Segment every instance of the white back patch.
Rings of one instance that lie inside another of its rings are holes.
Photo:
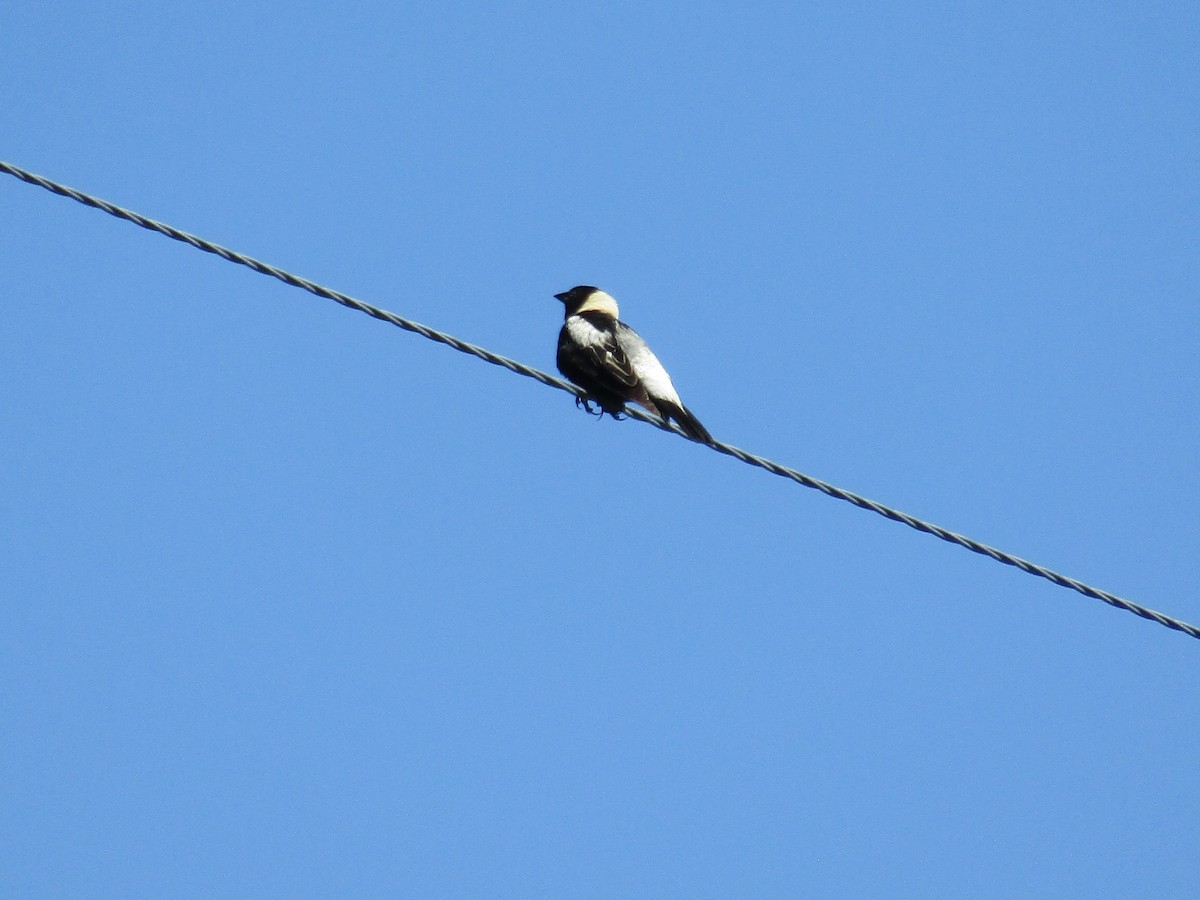
[[[626,326],[618,335],[618,342],[629,358],[642,386],[646,389],[652,399],[664,399],[678,405],[682,403],[667,372],[655,355],[640,337]]]
[[[602,331],[590,322],[576,314],[566,320],[565,326],[570,337],[576,344],[583,347],[604,346],[608,339],[607,333]]]

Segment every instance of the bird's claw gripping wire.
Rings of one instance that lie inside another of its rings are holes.
[[[576,396],[575,401],[576,408],[582,407],[588,414],[602,419],[606,413],[616,421],[621,421],[629,416],[619,411],[615,413],[602,407],[598,410],[593,409],[591,404],[596,398]]]

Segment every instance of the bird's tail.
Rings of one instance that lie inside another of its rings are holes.
[[[658,408],[661,416],[665,419],[674,419],[685,433],[694,440],[707,444],[712,444],[713,440],[710,434],[693,414],[683,404],[677,405],[661,400],[656,400],[655,404]]]

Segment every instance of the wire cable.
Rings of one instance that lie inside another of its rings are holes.
[[[581,388],[542,371],[326,287],[240,253],[61,184],[0,160],[0,170],[25,182],[93,208],[276,279],[454,349],[584,399],[588,396]],[[1200,640],[1200,628],[985,544],[838,487],[716,439],[709,446],[716,451],[907,526],[1123,610]],[[691,440],[678,426],[631,406],[627,411],[630,417]]]

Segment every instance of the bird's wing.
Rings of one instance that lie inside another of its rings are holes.
[[[594,344],[589,348],[596,364],[606,373],[630,389],[638,384],[638,376],[628,355],[613,335],[609,334],[603,343]]]
[[[618,321],[615,331],[616,340],[635,377],[653,400],[664,399],[678,406],[682,404],[670,378],[664,367],[642,338],[632,328]]]

